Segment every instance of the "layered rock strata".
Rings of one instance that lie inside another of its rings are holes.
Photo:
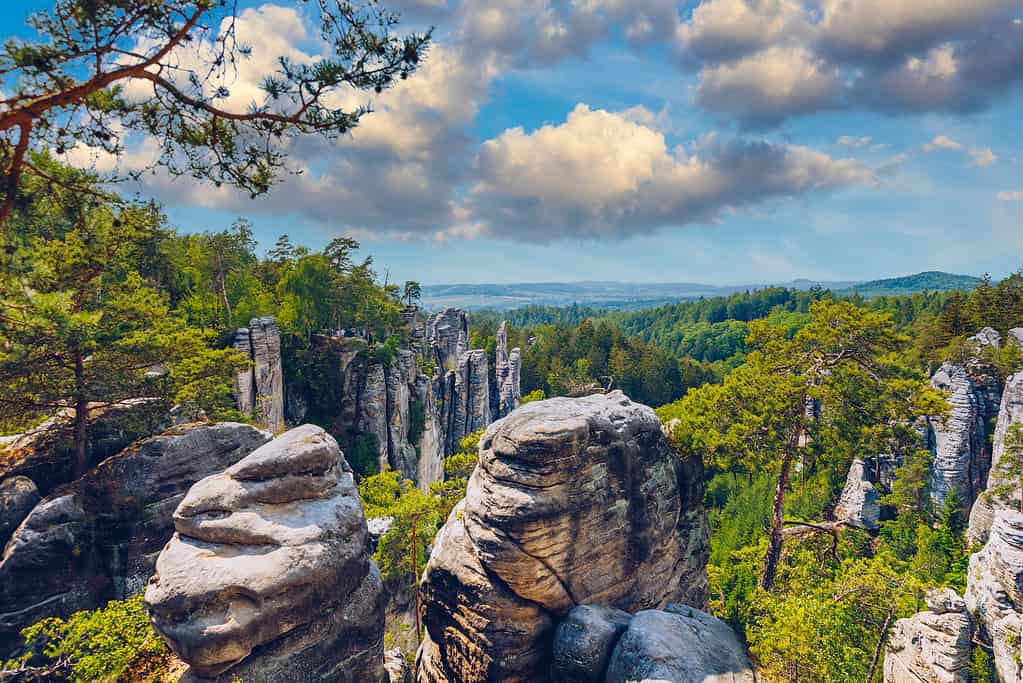
[[[707,597],[708,528],[703,503],[702,463],[695,459],[683,460],[671,449],[652,410],[633,402],[620,392],[575,399],[562,398],[528,404],[490,427],[480,441],[480,462],[470,479],[466,498],[452,513],[437,538],[421,584],[425,637],[417,658],[417,681],[537,681],[549,676],[555,623],[580,604],[597,603],[632,612],[681,602],[702,607]]]
[[[965,601],[950,589],[935,589],[927,594],[926,599],[928,610],[896,622],[888,642],[884,662],[884,683],[967,683],[969,678],[968,669],[972,647],[973,622]]]
[[[507,322],[503,321],[498,328],[496,350],[495,373],[498,396],[496,417],[500,418],[507,415],[519,406],[521,399],[520,377],[521,371],[521,353],[519,348],[514,348],[509,352],[507,346]]]
[[[240,372],[236,380],[237,401],[240,412],[253,415],[274,434],[282,432],[285,428],[284,403],[284,382],[279,329],[275,319],[271,317],[252,318],[249,327],[240,329],[236,332],[235,347],[252,359],[252,367]]]
[[[19,641],[18,631],[46,616],[66,617],[76,611],[96,608],[111,599],[123,599],[141,590],[151,574],[157,554],[173,533],[172,513],[190,486],[202,478],[235,463],[269,440],[268,434],[248,425],[222,423],[179,426],[160,436],[148,439],[106,460],[77,481],[57,489],[36,505],[15,531],[0,560],[0,659]]]
[[[145,596],[155,628],[190,667],[193,678],[221,681],[240,680],[256,683],[275,681],[379,681],[383,676],[383,593],[379,572],[367,553],[367,528],[353,475],[335,440],[319,428],[307,424],[286,433],[220,473],[206,478],[194,485],[173,514],[176,532],[160,555]]]
[[[871,481],[864,462],[856,458],[851,465],[843,491],[834,512],[836,520],[843,521],[853,526],[873,531],[878,529],[880,518],[880,496],[878,490]]]
[[[994,433],[990,473],[987,480],[987,487],[971,509],[968,534],[971,544],[983,544],[986,540],[996,511],[1002,509],[1020,509],[1020,485],[1017,478],[1009,476],[1000,465],[1006,449],[1006,437],[1011,426],[1023,420],[1023,373],[1018,373],[1009,377],[1005,384]]]
[[[973,555],[970,560],[965,599],[967,607],[977,617],[977,638],[991,647],[1000,681],[1016,683],[1023,679],[1023,666],[1021,662],[1021,631],[1023,627],[1023,514],[1013,510],[1000,510],[995,513],[987,542],[981,551]]]

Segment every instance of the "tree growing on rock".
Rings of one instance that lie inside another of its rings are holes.
[[[909,341],[897,332],[889,316],[859,308],[849,302],[817,301],[810,307],[811,321],[791,338],[763,321],[752,322],[748,344],[752,349],[745,364],[727,376],[722,383],[691,390],[674,411],[673,439],[683,452],[702,454],[712,466],[725,470],[760,471],[768,468],[776,476],[768,541],[759,580],[760,587],[770,589],[774,583],[783,544],[785,498],[795,461],[849,460],[878,452],[879,444],[891,445],[910,438],[911,431],[904,426],[919,414],[939,414],[947,408],[941,395],[898,363],[896,355]],[[822,417],[807,407],[822,405]]]
[[[148,136],[156,153],[145,167],[161,166],[171,174],[240,188],[255,196],[266,192],[284,169],[293,137],[313,134],[332,140],[352,130],[368,110],[367,106],[344,106],[341,93],[362,90],[380,91],[415,70],[430,37],[426,35],[393,36],[398,16],[379,8],[374,1],[306,0],[319,20],[319,36],[328,53],[308,60],[282,55],[260,55],[260,60],[273,66],[250,83],[239,82],[239,67],[260,49],[239,41],[237,3],[212,0],[56,0],[52,10],[33,14],[27,21],[35,36],[8,40],[0,50],[0,68],[5,84],[0,103],[1,225],[21,199],[22,179],[28,174],[63,182],[33,161],[31,152],[42,150],[70,151],[76,147],[120,157],[134,135]],[[256,89],[257,97],[233,97],[232,87],[242,91]]]

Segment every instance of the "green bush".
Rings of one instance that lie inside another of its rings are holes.
[[[339,438],[346,459],[358,476],[363,478],[381,473],[378,455],[378,440],[374,434],[370,433],[347,438]]]
[[[65,620],[53,616],[22,630],[26,653],[19,659],[5,663],[3,668],[16,668],[28,664],[35,666],[56,666],[61,674],[76,683],[121,680],[126,673],[132,672],[132,680],[157,680],[165,670],[166,661],[170,653],[164,642],[152,628],[140,594],[123,601],[111,601],[104,607],[95,610],[77,612]]]

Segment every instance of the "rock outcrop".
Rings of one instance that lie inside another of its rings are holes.
[[[965,599],[968,608],[977,617],[978,639],[991,646],[1000,681],[1016,683],[1023,679],[1023,666],[1021,662],[1021,631],[1023,627],[1023,514],[1013,510],[1000,510],[995,513],[988,540],[983,549],[970,558]]]
[[[176,532],[161,553],[145,596],[154,627],[190,667],[192,678],[259,683],[275,681],[379,681],[383,676],[383,593],[379,572],[367,553],[367,528],[353,475],[335,440],[318,427],[307,425],[293,429],[221,472],[200,481],[191,488],[173,515]]]
[[[66,617],[77,610],[92,609],[111,599],[123,599],[141,590],[151,574],[157,554],[173,533],[171,513],[193,483],[240,460],[266,442],[270,435],[248,425],[224,423],[179,426],[160,436],[145,440],[100,463],[82,478],[55,490],[34,507],[13,535],[0,560],[0,659],[18,642],[18,631],[46,616]]]
[[[282,432],[285,428],[284,407],[284,386],[283,369],[280,346],[280,332],[275,319],[270,316],[251,319],[249,327],[240,329],[236,332],[235,347],[252,359],[252,367],[241,372],[236,379],[237,402],[240,412],[253,415],[274,434]]]
[[[496,418],[500,418],[507,415],[519,406],[521,399],[520,377],[521,371],[521,353],[519,348],[512,348],[509,354],[507,346],[507,322],[503,320],[498,329],[496,349],[495,373],[498,397]]]
[[[933,458],[930,482],[931,496],[935,509],[941,510],[950,490],[955,489],[964,510],[968,510],[976,498],[984,489],[990,465],[991,454],[987,444],[988,423],[996,417],[1001,399],[1001,383],[978,366],[946,363],[932,377],[932,386],[949,393],[948,400],[952,409],[946,421],[934,418],[929,420]]]
[[[998,466],[1005,452],[1005,439],[1010,426],[1023,420],[1023,373],[1017,373],[1006,380],[994,433],[991,463],[986,490],[979,497],[971,510],[968,536],[972,544],[983,544],[986,540],[995,512],[1000,509],[1020,509],[1020,494],[1019,481],[1008,479]]]
[[[57,487],[74,479],[75,451],[73,440],[74,410],[68,409],[27,432],[9,440],[0,450],[0,481],[15,476],[26,476],[34,482],[41,495],[45,496]],[[157,434],[171,425],[171,415],[164,401],[143,398],[126,400],[112,405],[94,405],[90,407],[88,436],[86,447],[86,462],[90,467],[119,452],[138,439]]]
[[[420,587],[426,635],[417,657],[417,681],[530,681],[548,677],[555,623],[580,604],[597,603],[632,612],[680,603],[702,606],[707,598],[708,527],[703,506],[702,464],[696,459],[681,460],[667,443],[655,413],[619,393],[530,403],[490,426],[480,441],[480,463],[470,478],[466,499],[454,510],[438,535]]]
[[[663,610],[646,610],[638,612],[631,620],[628,627],[619,639],[610,659],[605,677],[598,679],[609,683],[630,683],[636,681],[669,681],[673,683],[755,683],[753,668],[739,639],[727,624],[705,612],[683,605],[669,605]]]
[[[888,642],[884,663],[884,683],[966,683],[968,679],[968,667],[972,646],[973,623],[965,601],[950,589],[935,589],[926,596],[927,611],[918,613],[912,617],[897,621]]]
[[[38,489],[32,480],[23,476],[14,476],[0,481],[0,555],[14,531],[28,515],[40,500]]]
[[[438,373],[442,376],[448,372],[456,369],[459,358],[469,350],[469,343],[470,339],[468,314],[463,310],[455,308],[448,308],[428,319],[426,330],[426,339],[429,351],[435,361]]]
[[[850,468],[845,486],[834,512],[836,520],[843,521],[853,526],[872,531],[878,529],[880,518],[880,496],[878,490],[871,481],[863,461],[855,458]]]
[[[435,377],[435,395],[437,399],[441,429],[444,435],[444,454],[448,455],[457,451],[460,441],[470,434],[486,427],[491,423],[488,359],[484,350],[473,350],[465,353],[458,359],[457,368],[447,373],[442,377]]]

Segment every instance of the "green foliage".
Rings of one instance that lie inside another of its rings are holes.
[[[543,389],[536,389],[522,396],[521,401],[522,405],[533,402],[545,400],[547,395]]]
[[[418,572],[424,568],[427,558],[427,550],[443,520],[440,500],[419,490],[411,480],[401,479],[397,472],[386,470],[378,474],[366,477],[360,483],[359,488],[366,514],[370,517],[389,517],[392,521],[391,527],[380,540],[374,558],[384,578],[408,580],[410,584],[417,584]]]
[[[341,441],[342,449],[347,460],[356,474],[361,478],[366,478],[381,474],[379,456],[379,446],[376,435],[371,433],[355,435],[347,439],[342,437]]]
[[[160,637],[152,628],[140,594],[123,601],[112,601],[98,610],[77,612],[67,619],[47,618],[23,630],[22,635],[28,652],[19,660],[6,663],[3,668],[15,668],[30,661],[37,666],[58,664],[59,668],[67,671],[67,678],[76,683],[84,683],[120,680],[127,672],[132,672],[135,680],[142,680],[143,673],[155,681],[164,671],[170,652]]]
[[[425,429],[426,421],[425,406],[418,398],[412,397],[409,409],[409,422],[407,435],[409,443],[417,445]]]
[[[998,679],[993,657],[984,648],[979,646],[975,646],[972,652],[970,661],[968,665],[969,683],[998,683]]]
[[[174,402],[180,405],[185,414],[195,419],[202,413],[212,420],[246,421],[253,417],[240,414],[236,409],[235,388],[233,380],[238,373],[251,365],[251,359],[233,348],[218,349],[204,348],[193,356],[182,359],[172,369],[170,375],[177,389],[174,395]]]

